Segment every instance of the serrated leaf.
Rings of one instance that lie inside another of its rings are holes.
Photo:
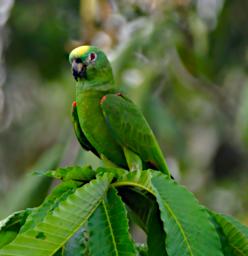
[[[154,194],[153,193],[150,180],[151,180],[151,171],[149,170],[145,170],[141,172],[140,171],[136,171],[125,173],[124,173],[117,178],[116,182],[115,182],[112,184],[116,187],[128,186],[132,186],[138,188],[142,190],[147,191],[152,194]]]
[[[87,182],[95,178],[96,173],[95,172],[91,167],[92,166],[86,166],[82,167],[78,166],[72,166],[74,167],[70,167],[58,168],[54,170],[42,171],[34,171],[33,174],[38,175],[46,176],[51,177],[65,181],[72,180],[79,181],[83,181]]]
[[[151,174],[149,170],[139,172],[130,172],[126,175],[120,176],[114,184],[117,188],[123,200],[128,207],[129,212],[133,220],[145,231],[147,235],[148,251],[148,255],[167,255],[165,247],[165,233],[163,229],[163,225],[160,219],[158,206],[152,193],[153,193],[150,181],[151,179]]]
[[[22,227],[20,231],[20,233],[24,232],[32,228],[42,221],[48,213],[53,211],[55,208],[71,194],[72,194],[81,183],[73,181],[66,181],[68,182],[63,182],[61,183],[56,187],[54,189],[46,198],[42,204],[38,207],[33,209],[31,213],[28,217],[25,223]]]
[[[149,217],[154,206],[154,201],[151,196],[151,195],[147,194],[146,191],[139,191],[141,190],[134,188],[136,187],[130,187],[127,186],[123,187],[119,187],[117,188],[120,196],[127,206],[128,212],[133,221],[136,223],[147,233],[147,225]]]
[[[96,172],[99,176],[99,174],[110,173],[116,178],[119,178],[128,174],[130,172],[126,170],[121,168],[113,167],[98,167],[96,170]]]
[[[0,248],[1,248],[12,241],[17,235],[24,222],[26,221],[26,219],[31,212],[31,209],[27,209],[25,210],[16,212],[9,216],[3,220],[0,221]]]
[[[125,173],[120,175],[117,179],[113,184],[118,190],[123,200],[127,206],[130,214],[133,220],[147,233],[147,225],[148,219],[154,205],[154,200],[152,196],[152,192],[150,183],[151,175],[149,171],[141,171],[143,172],[136,171]],[[139,202],[139,204],[136,203]]]
[[[214,225],[217,232],[219,236],[222,248],[222,251],[225,256],[235,256],[234,252],[232,248],[229,244],[228,240],[223,231],[221,227],[211,212],[209,211],[210,220],[211,220]]]
[[[193,195],[183,187],[178,185],[176,182],[157,172],[158,173],[153,172],[151,182],[153,190],[160,208],[161,216],[166,234],[166,249],[169,256],[206,256],[204,255],[213,256],[222,256],[220,241],[215,229],[209,218],[207,211],[199,204]]]
[[[54,254],[87,220],[101,202],[103,197],[105,194],[112,179],[112,175],[106,174],[79,188],[56,208],[56,209],[47,215],[42,222],[35,226],[32,230],[28,230],[18,235],[15,240],[0,250],[0,255],[7,256],[49,256]]]
[[[212,213],[212,215],[220,226],[225,237],[229,245],[232,249],[233,254],[237,256],[244,256],[248,255],[248,227],[247,227],[243,225],[235,219],[229,216],[223,215],[225,214]]]
[[[115,189],[111,188],[108,192],[107,195],[91,217],[88,222],[89,240],[89,247],[90,255],[95,256],[132,256],[136,255],[136,251],[128,231],[128,224],[127,215],[125,207],[117,193]]]

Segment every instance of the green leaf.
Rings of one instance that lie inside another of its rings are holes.
[[[118,177],[116,181],[113,184],[118,190],[123,200],[127,206],[131,217],[146,233],[147,231],[147,224],[149,216],[153,208],[154,204],[154,199],[152,193],[150,182],[151,175],[149,171],[141,171],[143,172],[136,171],[124,173]],[[139,204],[136,203],[139,202]]]
[[[112,256],[116,255],[121,256],[127,256],[136,255],[136,251],[133,243],[130,237],[128,230],[128,224],[127,215],[125,207],[117,193],[115,189],[111,188],[107,195],[91,217],[88,222],[89,240],[89,247],[90,255],[95,256]]]
[[[91,167],[92,166],[88,166],[80,167],[78,166],[74,166],[72,167],[58,168],[54,170],[42,171],[34,171],[33,174],[38,175],[43,175],[54,178],[59,179],[66,181],[68,180],[83,181],[87,182],[95,178],[96,173],[95,172]]]
[[[28,215],[30,214],[31,210],[32,209],[27,209],[25,210],[16,212],[4,219],[5,220],[0,221],[0,248],[1,248],[12,241],[17,235],[24,222],[25,222]]]
[[[146,170],[142,171],[136,171],[125,173],[124,173],[118,177],[117,176],[117,180],[112,184],[116,187],[130,186],[149,192],[150,194],[154,194],[153,193],[151,185],[151,170]]]
[[[136,223],[146,232],[147,236],[148,251],[148,255],[167,255],[165,247],[165,233],[163,229],[163,224],[160,218],[158,206],[154,199],[151,195],[147,194],[146,191],[140,191],[134,188],[125,187],[121,187],[117,189],[123,200],[127,206],[129,214],[132,220]]]
[[[96,169],[96,173],[98,174],[111,173],[115,178],[119,178],[128,174],[130,172],[126,170],[121,168],[113,167],[99,167]]]
[[[52,212],[55,208],[59,206],[59,204],[63,201],[71,194],[72,194],[81,183],[73,181],[66,181],[68,182],[63,182],[61,183],[56,187],[54,189],[51,193],[51,194],[47,196],[43,203],[38,207],[33,209],[31,213],[28,217],[25,223],[21,229],[20,231],[21,233],[33,228],[35,226],[39,223],[43,221],[43,220],[49,212]]]
[[[169,256],[189,256],[201,256],[205,255],[212,256],[219,256],[223,255],[221,251],[221,245],[217,233],[209,219],[207,211],[200,205],[192,194],[183,187],[178,185],[176,182],[157,172],[153,172],[151,181],[154,193],[155,193],[157,201],[159,205],[162,220],[164,224],[164,229],[166,233],[166,248]]]
[[[118,187],[118,190],[119,194],[126,205],[128,210],[128,212],[133,221],[137,224],[147,233],[147,225],[149,217],[154,206],[154,200],[152,200],[152,196],[151,196],[144,191],[139,191],[141,190],[134,188],[136,187]]]
[[[0,250],[0,255],[7,256],[49,256],[54,254],[87,220],[95,210],[100,203],[107,190],[112,179],[112,175],[106,174],[92,181],[84,186],[79,188],[64,201],[53,211],[46,216],[42,222],[35,226],[32,230],[28,230],[18,235],[15,240]]]
[[[222,251],[225,256],[235,256],[234,252],[232,248],[229,244],[228,240],[223,231],[221,227],[215,218],[213,214],[209,211],[208,210],[210,218],[215,227],[216,230],[219,236],[222,248]]]
[[[165,247],[165,233],[163,229],[163,224],[160,219],[158,206],[152,193],[153,193],[150,182],[151,176],[151,172],[148,170],[140,172],[131,172],[118,178],[114,184],[117,188],[123,200],[127,206],[132,219],[147,233],[148,255],[167,255]]]
[[[51,256],[64,256],[64,251],[62,246],[58,251],[57,251]]]
[[[166,256],[168,255],[166,249],[165,240],[166,242],[166,236],[165,232],[163,228],[163,223],[160,218],[160,213],[158,208],[157,205],[155,206],[151,212],[151,213],[148,220],[147,229],[147,236],[148,254],[149,256],[158,255],[162,256]]]
[[[248,227],[247,227],[243,225],[235,219],[229,216],[223,215],[225,214],[212,213],[214,218],[220,226],[225,237],[234,254],[233,255],[241,256],[245,256],[248,255]]]
[[[85,251],[86,247],[85,245],[88,239],[85,235],[86,231],[84,227],[82,228],[80,228],[70,239],[66,244],[64,247],[64,256],[85,256]]]

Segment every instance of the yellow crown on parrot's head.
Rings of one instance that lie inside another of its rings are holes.
[[[78,47],[71,51],[69,58],[70,61],[72,57],[75,58],[79,57],[83,55],[87,52],[89,51],[90,47],[91,46],[86,45]]]

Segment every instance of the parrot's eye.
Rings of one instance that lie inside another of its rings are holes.
[[[90,62],[91,61],[95,61],[97,57],[97,54],[93,52],[92,51],[89,55]]]

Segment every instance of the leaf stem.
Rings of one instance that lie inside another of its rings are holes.
[[[154,192],[150,189],[148,187],[144,186],[139,183],[137,183],[130,181],[119,181],[111,184],[115,187],[130,186],[138,187],[149,192],[150,193],[154,196],[155,196]]]

